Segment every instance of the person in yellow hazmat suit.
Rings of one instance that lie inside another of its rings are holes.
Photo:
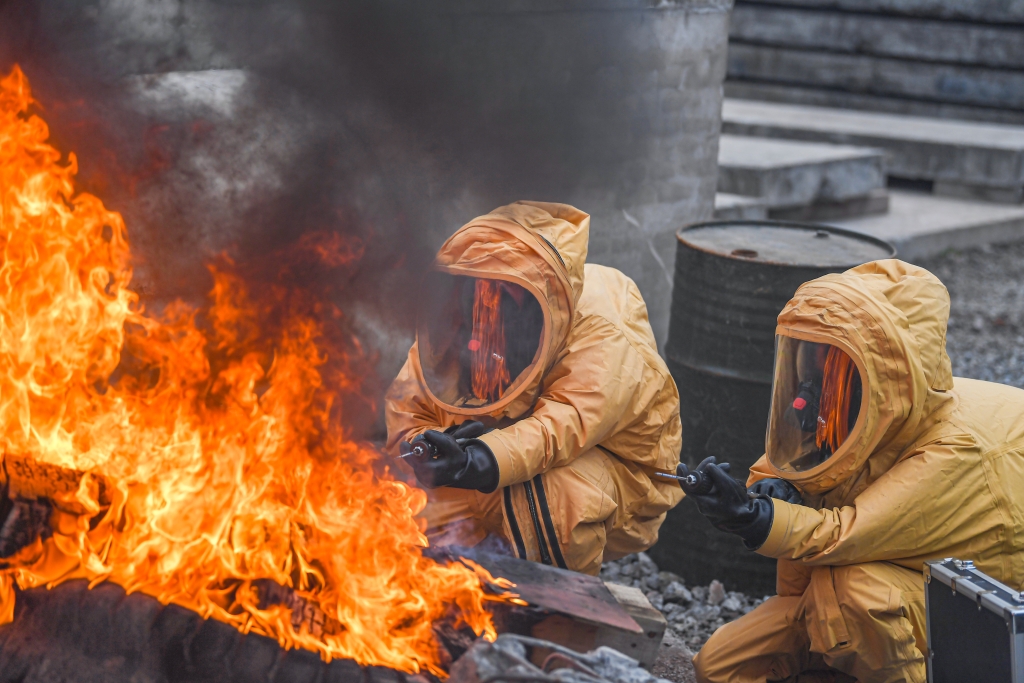
[[[1002,385],[953,377],[945,346],[950,297],[941,282],[926,270],[895,260],[885,259],[803,284],[778,318],[774,385],[765,454],[751,469],[747,487],[728,476],[728,469],[710,459],[697,467],[715,486],[706,494],[689,496],[716,527],[740,536],[751,550],[778,559],[777,594],[743,617],[718,629],[694,660],[699,682],[807,681],[922,682],[926,681],[923,562],[948,556],[973,560],[980,570],[1016,589],[1024,583],[1024,391]]]
[[[657,479],[655,471],[675,471],[681,446],[678,391],[657,349],[643,300],[634,282],[615,269],[586,263],[590,216],[568,205],[520,201],[468,222],[445,242],[425,283],[416,339],[405,364],[388,391],[385,404],[389,449],[399,450],[421,484],[432,491],[424,514],[431,543],[473,545],[490,535],[503,539],[518,557],[596,575],[602,562],[653,546],[666,512],[683,497],[673,481]]]

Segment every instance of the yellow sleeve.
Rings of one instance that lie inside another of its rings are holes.
[[[602,317],[592,316],[582,320],[570,339],[566,350],[544,379],[541,393],[531,415],[508,427],[485,434],[481,439],[490,447],[498,462],[500,475],[499,488],[524,481],[555,467],[565,465],[643,415],[634,415],[629,409],[644,379],[646,364],[641,355],[618,329]]]
[[[977,449],[933,444],[921,449],[884,474],[867,488],[848,506],[820,510],[775,500],[773,525],[767,540],[757,552],[762,555],[816,565],[848,564],[875,561],[901,561],[905,564],[948,556],[961,556],[967,559],[981,558],[1000,551],[1007,530],[987,480],[986,469]]]
[[[415,342],[402,368],[385,395],[385,419],[388,435],[386,451],[397,454],[398,444],[402,441],[409,441],[422,432],[432,429],[444,429],[444,419],[433,404],[425,395],[412,369],[412,359],[417,351]]]
[[[767,463],[767,455],[762,455],[749,469],[749,473],[746,485],[748,488],[755,483],[766,479],[777,478],[777,475],[771,471]]]

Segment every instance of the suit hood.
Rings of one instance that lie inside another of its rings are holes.
[[[777,334],[799,340],[830,344],[848,353],[861,373],[864,396],[857,421],[846,441],[827,462],[803,472],[782,471],[768,462],[775,475],[790,481],[808,494],[820,494],[837,490],[842,497],[873,482],[902,459],[904,450],[925,430],[933,425],[941,408],[953,400],[951,363],[946,351],[946,333],[950,304],[947,290],[935,276],[922,268],[894,259],[867,263],[839,274],[827,275],[802,285],[778,317]]]
[[[441,247],[435,259],[434,269],[453,275],[507,281],[521,286],[533,295],[540,304],[545,319],[535,360],[519,377],[500,400],[483,408],[470,408],[447,405],[431,394],[424,379],[417,352],[412,354],[416,376],[433,401],[448,411],[469,416],[518,417],[528,410],[535,397],[544,373],[552,365],[565,344],[584,285],[584,273],[589,237],[590,215],[568,205],[550,203],[519,201],[474,219],[457,230]]]

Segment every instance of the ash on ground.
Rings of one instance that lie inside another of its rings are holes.
[[[947,286],[951,299],[951,310],[947,340],[947,350],[952,362],[953,375],[996,382],[1024,388],[1024,242],[948,252],[937,257],[918,260],[918,264],[934,273]]]
[[[731,591],[719,581],[714,581],[708,586],[688,586],[683,577],[668,571],[662,571],[646,553],[638,553],[615,561],[604,563],[599,577],[604,581],[635,587],[643,591],[653,606],[661,611],[668,622],[669,629],[694,652],[698,651],[717,628],[749,612],[765,600],[767,596],[755,598],[741,592]]]

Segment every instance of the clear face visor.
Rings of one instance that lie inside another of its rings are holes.
[[[537,356],[544,325],[544,316],[540,303],[528,290],[516,284],[500,280],[457,276],[433,271],[427,279],[424,293],[425,299],[418,321],[417,331],[419,359],[424,378],[430,390],[438,400],[452,407],[474,409],[485,408],[505,398],[532,366]]]
[[[797,473],[807,471],[828,461],[843,445],[853,430],[860,413],[863,399],[862,380],[859,370],[850,356],[836,346],[799,340],[777,335],[774,382],[766,450],[769,461],[779,470]]]

